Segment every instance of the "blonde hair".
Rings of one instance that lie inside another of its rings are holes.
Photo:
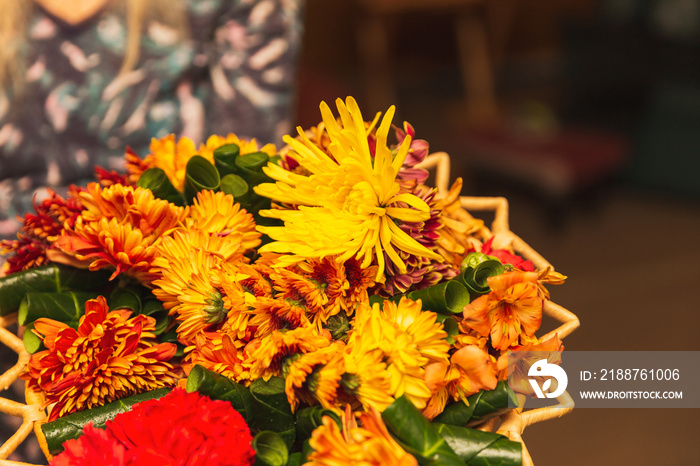
[[[190,36],[183,0],[114,0],[108,7],[121,9],[125,16],[127,28],[126,45],[120,75],[127,73],[133,70],[137,63],[140,55],[140,46],[144,25],[151,20],[156,20],[176,30],[183,41]],[[23,88],[26,65],[23,55],[23,48],[26,44],[26,31],[28,23],[34,11],[34,2],[30,0],[0,0],[0,60],[0,92],[10,90],[15,95],[20,94]]]

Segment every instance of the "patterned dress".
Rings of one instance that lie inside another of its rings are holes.
[[[116,11],[107,11],[76,27],[71,27],[37,8],[27,30],[25,85],[21,96],[12,96],[0,89],[0,238],[14,238],[19,224],[15,217],[31,210],[33,198],[42,199],[48,186],[60,192],[71,183],[83,184],[93,178],[95,164],[112,169],[120,169],[126,145],[142,156],[147,154],[151,138],[173,134],[189,137],[197,143],[211,134],[235,133],[242,138],[257,138],[260,143],[280,143],[282,135],[289,132],[294,101],[295,79],[302,29],[302,0],[190,0],[187,5],[190,33],[187,42],[178,41],[177,32],[155,21],[146,23],[137,64],[123,79],[115,80],[122,65],[127,33],[125,18]],[[39,462],[45,461],[35,440],[27,440],[9,459]],[[19,418],[0,415],[0,444],[12,435],[19,425]],[[0,374],[16,362],[16,354],[0,345]],[[0,397],[23,400],[23,383],[18,381]]]
[[[122,65],[127,33],[125,18],[118,10],[108,10],[78,26],[69,26],[38,8],[28,26],[26,48],[26,80],[22,95],[12,96],[0,89],[0,237],[13,237],[18,225],[15,217],[31,209],[33,196],[40,200],[47,187],[58,188],[92,179],[95,165],[119,170],[126,145],[142,156],[146,155],[151,138],[174,134],[191,138],[198,143],[211,134],[235,133],[242,138],[257,138],[259,142],[280,144],[282,134],[289,132],[294,100],[296,68],[301,43],[302,0],[191,0],[186,4],[190,30],[188,41],[180,40],[176,31],[156,21],[149,21],[144,25],[138,62],[131,73],[115,80]]]

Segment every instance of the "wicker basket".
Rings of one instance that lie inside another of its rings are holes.
[[[493,418],[476,428],[502,434],[515,441],[521,442],[523,450],[523,466],[532,466],[533,462],[522,439],[523,430],[529,425],[563,416],[573,410],[574,404],[569,394],[565,392],[557,400],[557,406],[528,410],[524,410],[525,396],[518,395],[519,407],[497,418]],[[10,455],[33,431],[36,436],[40,446],[47,458],[51,458],[41,427],[47,416],[42,408],[42,399],[34,392],[26,391],[26,404],[0,398],[0,412],[22,418],[22,423],[15,433],[0,447],[0,466],[33,466],[28,463],[24,463],[7,460]],[[500,197],[464,197],[460,198],[462,206],[468,211],[493,211],[494,218],[490,229],[485,227],[481,234],[487,238],[494,236],[498,239],[498,244],[510,244],[515,251],[523,257],[533,262],[536,268],[541,269],[552,267],[550,263],[519,237],[510,231],[508,204],[507,199]],[[18,354],[18,361],[13,367],[0,376],[0,392],[5,390],[16,380],[25,369],[30,357],[24,346],[22,339],[6,329],[17,322],[17,315],[0,317],[0,343],[5,345]],[[543,312],[562,324],[542,337],[547,338],[556,334],[562,340],[579,326],[579,319],[575,314],[549,300],[544,303]],[[435,184],[439,196],[448,193],[450,162],[448,154],[441,152],[432,154],[419,166],[435,171]]]

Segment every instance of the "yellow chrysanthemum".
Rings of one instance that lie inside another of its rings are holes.
[[[214,164],[213,152],[220,146],[233,143],[239,146],[241,155],[261,151],[271,156],[277,153],[274,145],[269,144],[259,149],[257,141],[253,139],[249,141],[240,139],[234,134],[230,134],[225,137],[216,135],[210,136],[206,142],[197,148],[191,139],[184,137],[176,140],[175,135],[171,134],[159,139],[153,138],[150,145],[150,153],[144,159],[140,159],[137,155],[128,151],[126,155],[127,162],[126,166],[129,180],[134,184],[145,170],[156,167],[162,169],[177,190],[183,191],[185,178],[186,166],[189,160],[195,155],[200,155]]]
[[[341,384],[344,391],[348,394],[351,401],[356,400],[366,409],[374,408],[382,411],[395,400],[392,395],[390,375],[387,369],[387,365],[384,361],[385,357],[384,352],[380,349],[370,349],[354,340],[357,344],[349,345],[344,357],[345,372],[342,377]]]
[[[403,297],[398,304],[386,300],[381,311],[377,303],[373,309],[366,305],[358,307],[353,331],[350,336],[349,345],[361,345],[369,349],[378,349],[382,351],[387,363],[387,370],[390,375],[390,393],[397,398],[405,393],[419,409],[423,409],[432,394],[425,381],[425,366],[431,362],[447,363],[450,346],[446,339],[447,335],[442,328],[442,324],[436,322],[436,313],[421,311],[421,303]]]
[[[300,165],[311,174],[307,176],[290,172],[277,165],[269,164],[263,171],[278,183],[263,183],[254,188],[256,193],[276,201],[297,206],[293,209],[274,209],[261,211],[262,215],[283,220],[284,227],[257,227],[275,241],[262,247],[260,251],[269,251],[291,254],[288,261],[337,255],[340,262],[354,257],[360,259],[363,269],[377,261],[377,281],[383,282],[385,266],[384,252],[401,272],[406,272],[406,266],[399,256],[397,249],[418,256],[442,261],[440,256],[424,247],[398,227],[396,223],[426,221],[430,216],[430,207],[414,194],[401,193],[396,178],[409,149],[410,137],[406,138],[395,154],[388,147],[387,138],[394,112],[393,106],[387,111],[377,131],[376,149],[372,154],[367,139],[367,128],[355,100],[348,96],[347,102],[336,100],[342,126],[338,124],[326,103],[321,104],[322,116],[331,141],[329,145],[330,157],[318,147],[299,129],[299,139],[285,137]]]
[[[275,146],[272,144],[267,144],[260,148],[256,139],[255,138],[248,140],[238,138],[235,134],[231,133],[224,137],[219,135],[211,135],[207,140],[205,144],[200,145],[199,154],[208,159],[213,161],[213,151],[224,145],[231,144],[236,144],[239,148],[240,154],[243,155],[258,152],[265,152],[269,157],[276,155],[277,151]]]
[[[378,411],[374,411],[359,413],[360,428],[352,414],[347,410],[343,417],[343,432],[330,417],[323,417],[323,425],[314,430],[309,441],[312,451],[309,455],[307,466],[338,466],[350,464],[361,466],[383,466],[387,465],[404,466],[418,466],[417,460],[403,449],[389,433]]]
[[[158,253],[158,244],[176,228],[180,226],[188,213],[188,209],[176,206],[164,200],[156,199],[150,190],[116,184],[103,189],[98,183],[90,183],[80,195],[84,208],[72,229],[67,227],[55,243],[59,248],[81,260],[90,261],[91,271],[111,265],[116,268],[113,277],[123,272],[127,272],[144,283],[150,282],[155,276],[149,272],[153,261]]]

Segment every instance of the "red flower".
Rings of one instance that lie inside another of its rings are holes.
[[[497,258],[504,264],[509,264],[520,270],[530,272],[535,270],[533,263],[528,260],[526,260],[519,256],[511,253],[507,250],[503,249],[493,249],[492,244],[494,237],[492,237],[482,245],[480,252]]]
[[[252,465],[255,453],[251,445],[252,437],[248,427],[241,416],[228,402],[210,399],[197,393],[188,393],[183,389],[177,388],[161,399],[146,401],[135,405],[131,411],[121,413],[112,420],[107,422],[105,432],[88,426],[80,438],[64,443],[65,450],[50,462],[50,466],[78,465],[93,466],[153,466],[157,465],[208,466],[227,466]]]
[[[97,180],[103,187],[107,187],[116,184],[129,185],[129,183],[126,175],[120,174],[113,170],[108,170],[100,166],[96,166],[94,171]]]
[[[52,459],[49,464],[51,466],[123,466],[127,464],[126,457],[126,448],[122,445],[110,434],[104,430],[96,428],[91,424],[86,425],[83,431],[83,435],[76,439],[69,440],[64,443],[64,451]]]

